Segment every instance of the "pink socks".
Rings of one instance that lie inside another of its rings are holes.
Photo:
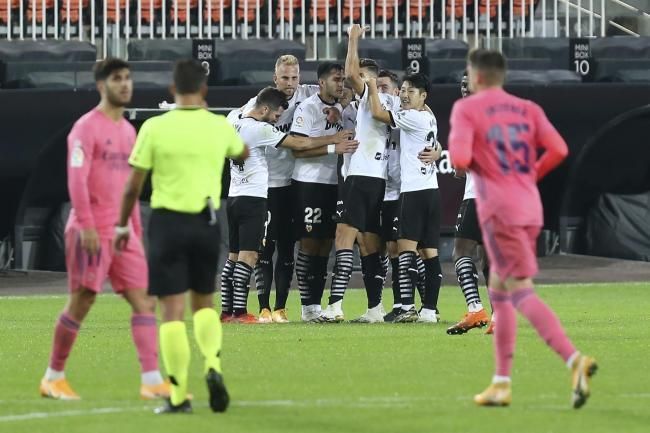
[[[71,318],[67,313],[62,313],[56,323],[53,343],[53,347],[50,362],[50,369],[57,371],[63,371],[67,360],[80,328],[80,323]]]
[[[546,343],[550,347],[566,362],[576,350],[572,343],[567,336],[557,316],[538,296],[532,288],[518,290],[512,293],[512,302],[514,306],[531,324],[536,330],[538,334]]]
[[[132,337],[137,350],[142,372],[158,371],[158,338],[156,318],[154,314],[133,314],[131,320],[131,327]]]

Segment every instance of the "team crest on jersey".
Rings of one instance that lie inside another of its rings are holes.
[[[83,166],[84,160],[84,155],[81,141],[78,139],[74,141],[73,146],[70,157],[70,166],[74,168],[79,168]]]
[[[309,224],[305,226],[306,231],[309,233],[313,230],[313,226],[310,224]]]
[[[302,116],[298,116],[295,120],[295,124],[300,127],[302,127],[304,124],[304,120]]]

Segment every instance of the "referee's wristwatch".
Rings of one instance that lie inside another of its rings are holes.
[[[118,235],[123,235],[128,234],[130,233],[130,229],[129,226],[115,226],[115,234]]]

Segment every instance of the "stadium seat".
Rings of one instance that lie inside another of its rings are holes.
[[[621,70],[616,72],[613,76],[612,81],[618,82],[633,83],[650,83],[650,70],[646,69],[638,69],[634,70]]]
[[[426,44],[425,48],[426,56],[430,59],[466,59],[469,49],[468,44],[460,40],[444,39],[426,39],[425,44]]]
[[[4,2],[0,1],[0,23],[8,23],[9,10],[10,8],[13,16],[16,14],[20,4],[20,0],[11,0],[8,2]]]
[[[308,19],[309,22],[313,22],[314,13],[316,14],[317,22],[324,22],[326,18],[327,14],[326,10],[332,8],[336,6],[336,0],[318,0],[315,2],[312,0],[310,3]],[[336,14],[330,13],[330,19],[334,17]],[[316,8],[314,11],[314,7]]]
[[[204,19],[210,18],[210,23],[220,23],[223,14],[224,21],[228,21],[229,17],[226,15],[225,11],[231,7],[231,0],[204,0]],[[210,7],[210,10],[207,8]]]
[[[650,70],[650,59],[603,59],[597,58],[595,66],[596,70],[595,77],[595,81],[606,82],[616,81],[620,79],[615,76],[620,71],[643,70]]]
[[[452,9],[454,13],[454,17],[462,17],[464,11],[463,4],[463,0],[455,0],[453,3],[452,0],[446,0],[446,16],[451,18],[452,14]],[[471,11],[473,6],[474,2],[473,0],[466,0],[466,4],[467,8],[466,12],[466,16],[473,16]],[[484,10],[482,13],[484,14]],[[485,9],[485,7],[482,8]]]
[[[551,69],[552,63],[550,59],[542,58],[515,58],[507,60],[508,69],[513,70],[540,70]]]
[[[302,61],[306,55],[306,51],[305,46],[297,42],[286,40],[270,40],[266,39],[256,40],[251,40],[232,39],[228,40],[217,40],[215,50],[218,57],[230,60],[232,59],[244,62],[248,59],[252,61],[263,60],[269,60],[274,64],[275,60],[280,56],[284,54],[292,54]]]
[[[40,25],[43,21],[43,0],[29,0],[27,8],[27,22],[31,22],[33,20]],[[54,7],[54,0],[45,0],[45,10],[46,14],[52,11]],[[6,11],[6,4],[5,6],[4,6]]]
[[[192,56],[192,40],[180,39],[175,40],[171,39],[164,40],[158,39],[143,39],[141,40],[131,40],[127,47],[128,55],[130,60],[149,60],[172,61],[184,58],[188,58]]]
[[[531,1],[533,2],[533,11],[536,6],[538,2],[538,0],[513,0],[513,13],[514,17],[521,17],[523,8],[524,16],[529,16],[530,12],[530,5]],[[507,7],[505,8],[509,13],[509,8]],[[507,1],[503,3],[507,6],[507,5]],[[482,0],[483,2],[486,0]],[[495,10],[496,12],[496,7]]]
[[[174,7],[173,1],[169,6],[169,25],[175,25],[176,21],[179,24],[184,24],[188,21],[188,17],[190,13],[198,8],[198,0],[189,0],[189,5],[187,0],[178,0],[176,7]]]
[[[460,82],[460,79],[454,77],[461,76],[466,68],[467,63],[465,59],[443,59],[429,58],[429,69],[428,73],[430,80],[434,83],[447,83]]]
[[[96,47],[87,42],[78,41],[50,40],[16,40],[8,41],[4,40],[0,42],[0,61],[38,61],[42,62],[47,61],[95,61],[97,57]]]
[[[360,58],[371,58],[377,61],[381,67],[391,69],[402,69],[401,53],[402,47],[402,41],[399,39],[389,39],[385,40],[365,38],[360,40],[358,50]],[[343,39],[338,46],[337,51],[337,57],[340,61],[344,61],[347,53],[347,39]]]
[[[393,20],[395,15],[395,0],[378,0],[375,2],[376,6],[375,8],[376,20],[377,23],[383,22],[384,18],[384,3],[386,6],[386,10],[385,17],[386,21]],[[398,9],[403,4],[405,0],[398,0]]]
[[[419,16],[420,7],[419,5],[419,1],[411,1],[410,4],[409,16],[411,20],[417,20]],[[430,5],[433,0],[421,0],[422,4],[421,8],[423,17],[427,15],[430,9]],[[462,0],[461,1],[462,4]]]
[[[612,37],[599,38],[593,39],[590,43],[593,57],[597,59],[603,58],[614,59],[650,59],[650,37],[618,36],[610,36]]]
[[[259,1],[260,16],[263,17],[261,10],[265,4],[265,0],[240,0],[237,4],[237,8],[236,15],[238,21],[245,21],[245,16],[247,22],[254,22],[257,17],[257,8],[258,10],[257,2]],[[245,10],[245,6],[248,8]]]
[[[69,4],[69,8],[70,22],[75,24],[79,22],[79,18],[82,10],[87,10],[89,7],[89,0],[82,0],[81,9],[78,0],[70,0]],[[65,0],[61,2],[59,2],[60,8],[59,16],[62,23],[67,22],[68,14],[68,4]],[[37,2],[40,0],[36,0]]]
[[[152,0],[154,1],[146,0],[142,0],[140,7],[141,19],[143,24],[149,24],[152,22],[156,21],[156,16],[160,14],[162,10],[162,0]]]
[[[293,14],[294,23],[296,20],[296,13],[301,7],[301,0],[279,0],[276,6],[276,18],[279,22],[284,10],[284,17],[285,21],[290,21]],[[284,7],[281,10],[281,4]]]
[[[559,69],[567,67],[569,56],[569,39],[565,38],[513,38],[515,39],[504,38],[502,42],[502,52],[509,58],[545,58],[550,59],[553,67]]]
[[[574,72],[569,70],[555,70],[554,69],[537,71],[531,70],[510,70],[507,72],[506,81],[507,84],[535,84],[544,85],[554,83],[552,84],[571,83],[581,83],[582,81],[581,77]]]
[[[87,81],[84,74],[88,74],[89,80],[93,83],[92,72],[95,62],[85,61],[81,62],[8,62],[4,64],[4,70],[1,79],[1,88],[19,88],[34,87],[34,80],[28,76],[31,72],[44,74],[55,73],[76,73],[75,79],[77,87]],[[130,61],[130,67],[137,87],[153,87],[146,81],[151,80],[155,87],[160,87],[159,83],[162,83],[162,79],[158,74],[163,74],[166,78],[166,86],[170,84],[173,67],[173,62],[161,61]],[[44,87],[48,84],[37,74],[37,83],[40,87]],[[62,81],[60,76],[53,81],[56,88]],[[147,74],[154,74],[149,77]]]
[[[132,76],[134,88],[140,89],[159,88],[168,88],[173,81],[173,74],[171,70],[167,71],[143,71],[133,70],[131,76]]]
[[[349,21],[351,15],[354,21],[360,20],[361,16],[361,9],[366,7],[370,5],[370,0],[344,0],[342,7],[342,14],[344,23]],[[369,22],[369,17],[365,19]],[[325,3],[325,0],[320,0],[324,3]],[[337,6],[335,2],[333,6]]]
[[[273,85],[272,76],[272,72],[269,70],[250,70],[241,73],[240,75],[239,84],[254,85],[258,86]],[[301,70],[300,74],[301,76],[301,83],[313,83],[317,82],[317,75],[316,71],[310,70]]]

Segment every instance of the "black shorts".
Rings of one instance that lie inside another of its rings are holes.
[[[361,232],[381,233],[381,211],[385,189],[385,179],[365,176],[347,176],[343,191],[344,195],[343,200],[343,212],[340,218],[341,222],[356,228]]]
[[[335,216],[337,200],[337,185],[302,182],[293,180],[295,207],[294,221],[297,238],[334,239],[336,230],[336,225]]]
[[[245,196],[238,197],[229,197],[227,203],[227,210],[229,233],[229,251],[232,253],[239,253],[239,251],[260,251],[266,228],[268,216],[267,207],[267,199],[259,197]]]
[[[468,200],[463,200],[459,208],[455,228],[455,237],[472,240],[482,245],[482,234],[477,216],[476,205],[475,199],[466,199]]]
[[[220,231],[219,224],[209,225],[209,212],[205,211],[199,214],[187,214],[161,209],[152,209],[148,228],[149,246],[148,250],[149,284],[148,294],[155,296],[163,296],[181,294],[190,289],[198,293],[209,294],[214,292],[216,287],[215,282],[219,258],[220,244]]]
[[[389,201],[384,201],[382,205],[381,222],[381,237],[384,242],[397,241],[398,237],[398,222],[399,200],[393,200]]]
[[[293,198],[293,190],[291,186],[277,187],[268,189],[268,209],[270,216],[270,221],[267,228],[267,239],[276,241],[279,239],[290,239],[294,237],[293,228],[293,212],[292,208]]]
[[[440,236],[441,210],[440,207],[440,194],[438,189],[426,189],[424,190],[400,193],[398,238],[407,240],[418,241],[418,248],[438,248]]]

